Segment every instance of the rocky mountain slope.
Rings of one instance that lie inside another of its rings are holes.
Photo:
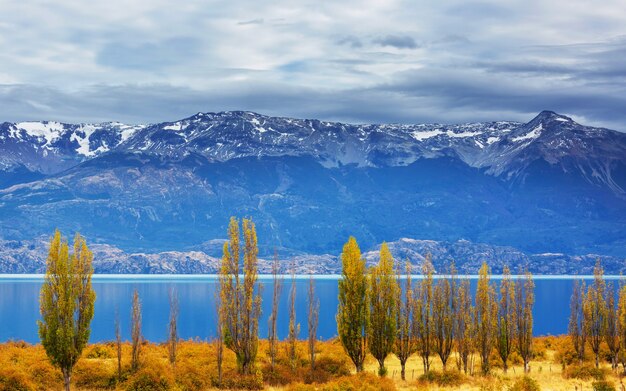
[[[257,224],[263,257],[275,246],[289,249],[289,256],[333,258],[349,234],[355,235],[364,249],[371,249],[384,240],[395,241],[405,238],[457,244],[460,239],[518,250],[529,258],[517,259],[493,253],[494,264],[501,258],[545,265],[545,272],[565,273],[575,254],[598,254],[619,259],[626,257],[626,134],[606,129],[583,126],[562,115],[545,111],[527,123],[495,122],[454,125],[354,125],[320,121],[270,117],[248,112],[200,113],[179,121],[148,125],[98,124],[65,124],[50,122],[0,123],[0,236],[4,244],[31,240],[60,227],[64,232],[81,231],[91,242],[117,249],[125,254],[153,254],[119,267],[110,264],[101,270],[125,272],[148,271],[202,272],[210,269],[213,259],[199,257],[203,262],[167,261],[185,258],[188,251],[203,251],[202,243],[223,237],[229,216],[251,216]],[[486,255],[478,246],[471,249],[434,256],[469,264]],[[563,261],[531,254],[561,253]],[[318,259],[329,272],[333,264]],[[22,270],[36,270],[32,264]],[[106,256],[116,259],[113,251]]]

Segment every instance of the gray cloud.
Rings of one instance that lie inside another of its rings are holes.
[[[264,24],[264,19],[262,18],[258,18],[250,20],[238,22],[237,24],[240,25],[259,25]]]
[[[186,62],[197,55],[199,50],[199,43],[197,39],[188,37],[177,37],[158,42],[147,42],[136,44],[129,43],[124,41],[116,41],[108,42],[97,54],[96,60],[99,64],[110,67],[116,68],[139,69],[159,69]]]
[[[526,120],[545,108],[572,115],[585,123],[626,130],[626,3],[620,0],[606,0],[601,7],[558,0],[548,2],[536,0],[503,3],[497,0],[432,2],[356,0],[311,4],[290,0],[278,0],[269,3],[245,0],[235,3],[219,0],[209,8],[203,0],[187,0],[184,7],[166,0],[94,2],[88,8],[80,2],[66,2],[63,7],[28,1],[0,3],[0,120],[46,119],[80,122],[118,120],[126,122],[154,122],[184,117],[197,111],[250,110],[271,114],[354,122],[458,122],[501,119]]]
[[[404,35],[385,35],[387,36],[377,38],[372,41],[374,43],[383,46],[387,46],[394,47],[400,49],[415,49],[419,47],[417,43],[412,37]]]

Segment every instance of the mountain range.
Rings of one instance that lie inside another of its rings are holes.
[[[496,270],[506,263],[546,274],[584,272],[598,256],[605,260],[607,272],[620,273],[626,266],[626,134],[612,130],[581,125],[566,116],[545,110],[527,123],[504,121],[452,125],[438,124],[405,125],[401,124],[361,125],[265,116],[250,112],[200,113],[179,121],[145,125],[105,124],[70,124],[47,122],[0,123],[0,272],[41,272],[46,239],[56,227],[68,234],[79,231],[98,248],[96,271],[123,273],[212,273],[230,216],[251,216],[257,225],[261,257],[268,260],[276,247],[282,260],[295,259],[301,272],[332,273],[339,271],[337,256],[349,235],[354,235],[370,260],[382,241],[390,241],[394,255],[419,263],[426,252],[432,252],[436,267],[454,259],[459,269],[471,273],[481,258],[490,262]]]

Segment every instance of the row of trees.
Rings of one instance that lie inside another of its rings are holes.
[[[336,317],[339,339],[358,372],[362,371],[366,354],[370,353],[379,362],[379,375],[386,375],[385,360],[392,353],[397,356],[401,365],[401,377],[405,379],[405,364],[412,355],[417,354],[421,357],[425,374],[429,372],[433,355],[438,356],[445,371],[451,354],[456,350],[457,368],[467,373],[475,352],[480,356],[482,372],[486,374],[490,369],[490,354],[496,349],[506,372],[511,353],[516,350],[523,359],[525,372],[529,370],[529,363],[532,352],[532,329],[533,325],[532,308],[534,304],[534,283],[530,274],[526,272],[523,278],[513,281],[508,268],[504,269],[498,295],[495,285],[490,280],[490,272],[487,264],[481,266],[474,299],[471,294],[469,279],[458,280],[453,264],[444,276],[434,281],[434,271],[429,254],[422,265],[423,279],[414,283],[411,278],[411,264],[407,261],[404,268],[394,260],[386,243],[382,243],[378,265],[368,269],[355,239],[351,237],[344,246],[341,256],[342,266],[342,277],[339,283],[339,303]]]
[[[228,240],[224,245],[220,269],[219,288],[217,293],[218,325],[218,376],[221,377],[221,347],[225,346],[236,354],[238,371],[243,375],[251,374],[255,365],[258,348],[258,322],[261,312],[261,293],[262,285],[257,282],[258,247],[255,226],[251,220],[244,218],[241,223],[235,218],[231,218],[228,229]],[[278,349],[277,323],[279,299],[283,284],[278,257],[275,255],[272,269],[273,283],[272,310],[268,320],[268,337],[269,347],[268,352],[271,368],[275,365]],[[288,357],[294,368],[298,360],[296,347],[301,327],[296,318],[296,287],[294,269],[292,264],[291,288],[289,294],[289,330],[286,342]],[[308,294],[308,348],[311,370],[315,368],[315,359],[316,337],[319,318],[319,301],[316,297],[312,276],[309,281]]]
[[[570,316],[568,330],[577,356],[580,363],[584,361],[586,346],[590,347],[594,355],[596,367],[599,367],[601,343],[605,342],[608,348],[611,359],[612,368],[616,370],[620,362],[626,373],[626,285],[620,285],[617,300],[616,299],[616,288],[612,282],[606,283],[604,279],[604,273],[599,260],[594,269],[594,282],[588,286],[582,281],[575,281],[570,302]]]
[[[479,353],[483,373],[489,372],[490,353],[496,348],[506,370],[511,352],[518,350],[527,371],[532,349],[532,307],[534,303],[534,285],[530,274],[514,282],[506,268],[497,294],[487,264],[482,265],[474,298],[467,279],[458,280],[453,264],[446,275],[435,282],[433,266],[428,255],[422,267],[423,279],[414,283],[411,278],[411,264],[407,261],[403,269],[393,258],[386,244],[381,245],[379,264],[368,269],[355,239],[351,237],[344,246],[342,254],[342,277],[339,282],[339,304],[336,317],[339,339],[358,372],[362,371],[365,358],[369,352],[378,360],[380,375],[386,374],[385,360],[392,353],[400,359],[404,379],[406,362],[415,353],[421,357],[425,372],[429,372],[432,358],[437,355],[445,368],[455,350],[457,368],[466,372],[471,371],[474,354]],[[60,232],[56,231],[51,243],[45,279],[41,292],[41,320],[39,324],[40,338],[48,356],[63,372],[66,391],[70,386],[71,372],[88,340],[94,311],[95,294],[91,284],[93,255],[80,235],[76,235],[72,255],[66,241],[62,240]],[[240,374],[251,374],[255,366],[259,340],[258,323],[261,312],[261,285],[257,281],[258,248],[255,226],[252,220],[231,218],[219,273],[219,285],[216,295],[218,380],[221,381],[224,346],[234,352]],[[586,340],[593,342],[600,329],[604,339],[614,330],[626,330],[626,315],[613,319],[602,305],[582,304],[580,335],[583,348]],[[278,301],[282,287],[278,258],[275,256],[272,312],[269,318],[268,354],[272,368],[276,360],[278,339],[276,333]],[[136,290],[133,294],[131,317],[131,370],[137,370],[140,364],[142,336],[141,331],[141,301]],[[311,278],[308,290],[308,352],[312,371],[315,365],[316,336],[319,317],[319,304]],[[297,364],[296,343],[299,337],[300,326],[296,319],[295,305],[296,301],[295,279],[292,271],[289,310],[288,356],[292,363]],[[170,292],[170,315],[167,347],[171,364],[176,362],[178,336],[177,319],[179,310],[176,292]],[[589,298],[600,297],[610,299],[604,288],[597,287],[587,293],[581,303],[600,303]],[[118,316],[115,327],[118,355],[118,372],[121,377],[121,351],[122,341]],[[626,293],[623,299],[620,294],[620,307],[626,307]],[[616,342],[620,348],[626,337]]]

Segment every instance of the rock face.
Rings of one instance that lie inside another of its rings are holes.
[[[373,250],[384,240],[402,242],[401,238],[426,239],[421,250],[411,250],[407,241],[398,252],[418,261],[431,242],[434,261],[454,259],[460,270],[465,263],[476,269],[483,258],[493,259],[493,264],[527,264],[546,273],[569,273],[596,256],[576,257],[572,254],[602,254],[608,260],[626,258],[626,133],[579,125],[569,118],[546,110],[527,123],[497,122],[450,125],[354,125],[319,121],[269,117],[249,112],[201,113],[179,121],[151,125],[97,124],[63,124],[52,122],[0,123],[0,250],[17,246],[23,256],[10,258],[8,249],[0,254],[0,272],[37,271],[32,238],[48,235],[57,227],[68,233],[78,230],[92,242],[108,248],[100,270],[123,273],[207,272],[214,268],[221,251],[218,239],[223,238],[230,215],[253,217],[257,225],[262,257],[269,259],[277,246],[285,258],[298,258],[303,270],[329,273],[337,271],[337,255],[348,236],[355,235],[364,250]]]

